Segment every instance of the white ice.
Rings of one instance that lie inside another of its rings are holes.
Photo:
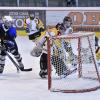
[[[17,41],[20,53],[21,54],[23,58],[23,62],[25,66],[25,68],[29,68],[32,67],[33,69],[33,71],[31,72],[23,72],[17,73],[15,66],[14,66],[10,60],[6,57],[6,64],[4,72],[1,76],[0,74],[0,100],[99,100],[100,98],[100,90],[94,91],[95,92],[83,93],[76,93],[78,94],[72,93],[67,94],[65,93],[58,93],[50,92],[48,89],[48,83],[47,79],[41,79],[38,74],[39,72],[39,58],[33,57],[30,55],[30,51],[31,51],[34,45],[33,42],[28,40],[28,37],[17,37]]]

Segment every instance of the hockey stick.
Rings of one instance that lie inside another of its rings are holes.
[[[63,74],[59,76],[61,80],[62,79],[65,78],[72,74],[76,73],[77,69],[78,68],[73,68],[75,69],[69,70],[68,69],[67,73],[63,73]]]
[[[63,75],[65,76],[62,78],[65,78],[70,75],[76,72],[77,70],[77,68],[72,69],[74,70],[68,70],[70,71]]]
[[[8,57],[13,63],[15,66],[17,70],[18,73],[20,70],[18,65],[17,64],[9,54],[5,51],[5,52]]]
[[[76,72],[77,70],[77,68],[72,69],[74,70],[70,70],[67,74],[66,72],[66,76],[71,75],[71,74]]]
[[[17,69],[17,72],[22,71],[27,71],[25,72],[32,71],[32,68],[24,69],[20,69],[19,65],[15,62],[13,58],[10,56],[8,52],[5,52],[9,59],[10,59]]]

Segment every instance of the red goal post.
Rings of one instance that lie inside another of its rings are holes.
[[[64,36],[65,35],[49,38],[47,43],[49,44],[47,45],[48,51],[48,89],[51,91],[56,92],[73,93],[87,92],[96,90],[100,88],[100,78],[99,71],[100,71],[97,66],[96,62],[95,53],[95,44],[94,46],[95,40],[95,36],[93,32],[77,32],[79,33],[74,33],[70,35]],[[73,69],[76,68],[78,69],[68,75],[67,74],[65,75],[64,73],[69,70]],[[65,49],[69,49],[68,44],[69,43],[71,49],[68,51]],[[67,48],[63,46],[65,46],[66,42],[68,42],[67,44]],[[73,66],[73,63],[77,65]],[[77,53],[75,53],[75,48],[76,50]]]

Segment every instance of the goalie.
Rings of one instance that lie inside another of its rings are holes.
[[[37,57],[41,55],[40,60],[40,70],[39,74],[41,78],[46,78],[47,76],[47,67],[48,69],[47,60],[47,42],[46,44],[47,39],[46,41],[47,37],[49,37],[56,36],[62,34],[59,32],[59,28],[61,24],[58,23],[55,28],[50,28],[52,29],[48,28],[46,33],[45,31],[41,33],[40,37],[38,37],[35,39],[33,39],[36,44],[36,47],[34,47],[31,53],[31,55]],[[64,58],[61,58],[57,55],[52,55],[52,59],[52,63],[55,69],[57,74],[59,75],[57,76],[62,76],[60,75],[68,73],[66,71],[67,70],[68,72],[67,67],[64,63],[62,59]],[[54,61],[53,60],[57,58],[60,62],[61,63],[63,64],[61,64],[60,65],[60,66],[61,70],[59,72],[57,67],[58,66],[56,66]],[[62,65],[64,66],[61,67],[61,66]],[[55,47],[57,47],[56,45]],[[63,72],[65,71],[65,73]]]
[[[57,28],[56,30],[54,29],[52,30],[57,32],[56,33],[51,32],[49,29],[47,30],[51,33],[50,34],[47,32],[45,31],[40,33],[42,34],[38,37],[37,37],[34,39],[32,40],[34,41],[36,45],[31,52],[31,55],[37,57],[41,56],[40,57],[40,70],[39,74],[41,78],[46,78],[47,74],[47,67],[48,69],[47,64],[47,41],[46,43],[47,39],[47,36],[53,36],[57,33],[58,33],[58,32]]]

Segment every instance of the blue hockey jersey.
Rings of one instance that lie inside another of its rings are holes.
[[[10,27],[7,33],[10,38],[16,38],[17,34],[16,29],[15,27],[11,27],[11,29]]]
[[[1,39],[14,40],[12,39],[16,38],[17,33],[16,32],[16,28],[12,26],[13,27],[11,27],[5,31],[3,24],[0,24],[0,37]]]

